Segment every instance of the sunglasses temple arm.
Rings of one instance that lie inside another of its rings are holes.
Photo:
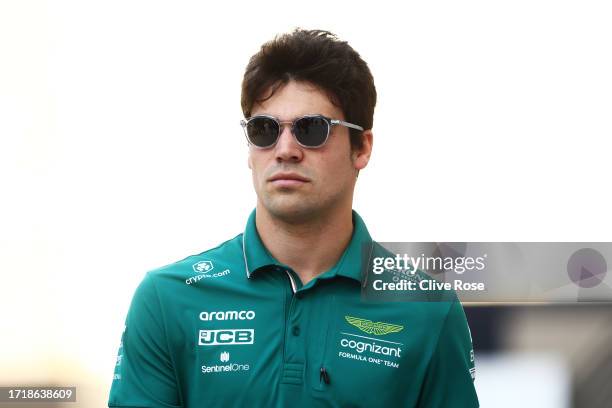
[[[341,125],[358,130],[363,131],[364,131],[363,127],[350,123],[341,120],[333,119],[335,120],[331,120],[331,124],[334,125],[338,124]]]

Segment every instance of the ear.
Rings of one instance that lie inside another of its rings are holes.
[[[250,150],[247,157],[247,162],[249,169],[253,170],[251,169],[253,169],[252,163],[252,160]]]
[[[356,170],[360,170],[366,167],[370,159],[371,154],[373,145],[373,134],[371,130],[365,130],[362,135],[363,140],[362,147],[353,151],[352,154],[353,164]]]

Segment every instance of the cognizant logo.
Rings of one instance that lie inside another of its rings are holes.
[[[358,352],[358,353],[369,352],[382,355],[400,357],[401,349],[400,347],[392,347],[381,345],[373,341],[361,341],[350,339],[342,338],[340,341],[340,345],[343,347],[352,349]]]

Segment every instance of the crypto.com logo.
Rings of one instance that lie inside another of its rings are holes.
[[[212,271],[213,268],[214,270],[214,267],[211,261],[205,260],[207,261],[202,261],[198,262],[195,264],[193,266],[194,271],[200,273],[206,273]]]

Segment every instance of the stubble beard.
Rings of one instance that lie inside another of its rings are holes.
[[[264,208],[272,217],[284,223],[294,225],[311,223],[325,219],[340,205],[346,192],[338,191],[328,197],[324,197],[320,194],[306,194],[298,191],[282,190],[264,191],[258,195],[259,200]]]

